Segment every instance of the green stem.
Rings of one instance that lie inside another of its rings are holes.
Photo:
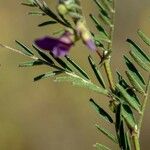
[[[140,150],[139,135],[137,133],[132,136],[134,147],[135,150]]]
[[[114,90],[115,89],[114,80],[113,82],[113,77],[111,69],[111,64],[110,66],[111,62],[111,59],[110,54],[107,59],[105,61],[104,66],[108,80],[110,88],[110,89]],[[109,33],[111,42],[109,43],[108,44],[107,51],[105,51],[104,56],[107,55],[108,52],[111,51],[112,47],[112,43],[113,39],[114,29],[115,15],[115,11],[112,11],[112,26],[110,26],[110,30]],[[112,9],[115,10],[115,0],[113,0],[113,2]]]
[[[145,92],[144,97],[145,97],[143,103],[141,113],[142,111],[141,116],[142,117],[140,117],[138,125],[139,133],[140,135],[140,132],[143,120],[146,107],[148,99],[150,86],[150,74],[148,80],[148,81]]]

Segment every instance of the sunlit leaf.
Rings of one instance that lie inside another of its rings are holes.
[[[108,91],[107,90],[102,88],[103,87],[99,87],[91,82],[90,80],[86,80],[80,77],[73,73],[68,73],[68,71],[66,76],[57,77],[55,81],[60,82],[65,82],[63,81],[67,82],[71,82],[73,85],[86,88],[92,91],[93,91],[106,95],[108,95]]]

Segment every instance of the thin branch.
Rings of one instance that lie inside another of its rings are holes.
[[[32,56],[27,55],[22,52],[21,51],[8,46],[4,45],[0,43],[0,47],[2,47],[17,53],[25,56],[35,60],[39,60],[39,58],[35,56],[32,55]]]

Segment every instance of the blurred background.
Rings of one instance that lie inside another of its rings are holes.
[[[118,148],[114,145],[100,133],[99,134],[93,124],[97,123],[110,128],[108,124],[103,122],[89,104],[89,98],[92,97],[102,106],[108,105],[108,101],[102,96],[84,89],[73,87],[69,84],[55,83],[50,79],[42,80],[38,82],[33,82],[33,77],[42,73],[49,71],[49,68],[43,66],[36,68],[19,68],[18,63],[26,61],[30,59],[12,52],[6,49],[0,48],[0,99],[0,150],[82,150],[88,150],[95,149],[91,146],[97,142],[108,145],[114,150]],[[41,28],[37,27],[38,24],[47,19],[48,18],[37,16],[28,16],[27,12],[31,10],[27,7],[20,5],[21,1],[19,0],[0,0],[0,43],[8,45],[12,47],[16,47],[14,40],[18,40],[23,42],[31,47],[32,43],[34,39],[52,33],[53,31],[57,31],[58,27],[54,26],[49,26]],[[123,73],[124,67],[122,64],[122,58],[123,53],[128,53],[128,47],[125,41],[127,37],[133,38],[136,41],[140,42],[136,34],[137,29],[140,28],[150,36],[150,0],[125,0],[127,1],[117,0],[116,15],[116,28],[114,38],[112,65],[115,71],[116,69]],[[77,62],[91,74],[87,60],[87,57],[89,53],[85,46],[79,44],[71,50],[71,54]],[[150,146],[149,137],[150,139],[150,132],[149,128],[150,122],[149,116],[150,110],[149,111],[150,104],[148,104],[144,120],[141,137],[141,141],[142,149],[148,150]],[[84,12],[87,18],[89,12],[97,14],[95,7],[91,0],[81,0],[84,8]],[[47,4],[53,9],[55,9],[56,4],[55,0],[46,0]],[[87,24],[91,25],[90,19]],[[111,127],[110,130],[114,130]]]

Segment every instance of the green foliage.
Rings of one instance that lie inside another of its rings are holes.
[[[127,39],[127,43],[129,44],[130,48],[129,52],[130,56],[124,55],[124,62],[126,66],[125,74],[129,82],[127,82],[121,73],[117,72],[117,81],[114,82],[112,72],[110,65],[110,57],[112,50],[112,44],[114,27],[115,0],[94,0],[93,1],[98,9],[98,17],[95,15],[90,13],[90,17],[97,30],[97,34],[91,31],[94,40],[97,47],[97,53],[100,58],[100,65],[94,60],[92,56],[88,56],[88,60],[90,68],[98,81],[98,85],[92,81],[89,74],[70,57],[66,56],[63,58],[58,58],[54,57],[52,53],[46,53],[40,49],[33,45],[33,48],[29,48],[21,42],[17,41],[15,42],[19,48],[19,50],[14,49],[7,46],[1,45],[1,46],[19,53],[34,60],[26,62],[19,64],[20,67],[29,67],[38,66],[44,65],[50,68],[50,71],[46,73],[43,73],[34,77],[34,81],[38,81],[47,78],[51,78],[57,82],[69,82],[76,86],[86,88],[90,90],[106,96],[110,104],[107,109],[111,109],[109,110],[112,111],[111,115],[100,105],[91,98],[89,102],[93,107],[100,117],[106,121],[111,126],[115,128],[114,134],[112,133],[106,128],[101,127],[100,125],[96,125],[96,128],[108,138],[112,141],[118,145],[121,150],[132,150],[133,145],[138,145],[139,140],[140,128],[145,108],[146,102],[148,98],[149,91],[150,81],[146,82],[146,79],[141,72],[141,68],[145,70],[150,77],[150,55],[145,52],[137,43],[130,39]],[[60,12],[55,12],[49,8],[47,4],[43,1],[37,0],[29,0],[25,3],[22,3],[23,5],[31,7],[34,10],[28,13],[34,15],[49,16],[48,20],[43,22],[38,25],[40,27],[44,27],[48,25],[60,25],[75,30],[70,20],[65,18]],[[83,17],[79,0],[75,0],[71,6],[69,5],[65,6],[71,10],[75,10],[69,14],[74,18],[72,23],[76,24],[77,19],[81,19]],[[150,38],[147,37],[143,31],[138,30],[138,35],[143,42],[150,47]],[[110,148],[98,143],[93,146],[99,150],[110,150]],[[62,28],[60,31],[54,32],[54,34],[59,34],[65,31]],[[105,71],[105,75],[102,74],[102,70],[103,66]],[[140,150],[140,148],[135,146],[134,150]],[[137,116],[135,120],[135,115]],[[136,138],[132,137],[136,136]]]

